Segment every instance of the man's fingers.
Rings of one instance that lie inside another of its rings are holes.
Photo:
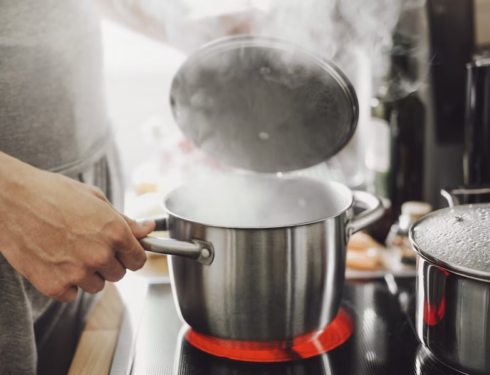
[[[102,200],[108,204],[115,212],[123,218],[128,225],[134,237],[138,239],[143,237],[154,231],[156,225],[155,221],[150,219],[138,221],[131,219],[117,211],[108,200],[103,193],[102,190],[96,187],[91,187],[92,194],[94,194],[98,198]]]
[[[124,277],[126,273],[126,269],[122,264],[121,262],[116,259],[116,261],[112,263],[109,267],[101,269],[98,270],[98,273],[106,280],[112,282],[116,282],[120,280]]]
[[[147,260],[146,253],[139,242],[133,237],[128,240],[129,241],[128,245],[123,249],[117,250],[117,257],[124,267],[132,271],[135,271],[141,269]]]
[[[105,286],[105,281],[101,276],[96,273],[84,278],[82,282],[81,281],[79,285],[85,292],[93,294],[97,293],[103,290]]]
[[[93,258],[91,264],[95,271],[102,271],[111,266],[115,262],[119,260],[124,267],[133,271],[140,269],[146,263],[146,254],[130,228],[130,222],[134,229],[137,223],[127,218],[122,215],[118,214],[116,219],[111,222],[110,225],[106,225],[103,232],[109,249],[101,249],[93,252]],[[144,233],[152,231],[150,229],[146,229]]]
[[[155,221],[150,219],[141,221],[136,221],[127,217],[123,214],[122,216],[127,223],[134,237],[138,239],[143,237],[154,231],[155,227]]]

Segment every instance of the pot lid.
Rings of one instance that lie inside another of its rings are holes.
[[[187,137],[199,148],[228,165],[253,171],[270,173],[291,171],[306,168],[326,160],[340,151],[351,138],[356,128],[358,117],[358,101],[352,85],[337,67],[313,54],[287,42],[265,37],[241,36],[221,39],[205,46],[190,57],[179,70],[174,78],[171,89],[171,107],[177,123]]]
[[[423,256],[443,267],[473,278],[490,280],[490,204],[479,204],[459,206],[438,210],[428,215],[413,225],[410,230],[410,239],[416,251]]]

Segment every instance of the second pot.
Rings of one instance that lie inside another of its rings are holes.
[[[451,367],[469,374],[490,374],[490,258],[488,251],[490,247],[489,237],[490,229],[490,204],[478,204],[452,207],[433,212],[413,225],[410,231],[410,239],[415,250],[419,255],[417,265],[416,310],[416,328],[419,339],[437,358]]]

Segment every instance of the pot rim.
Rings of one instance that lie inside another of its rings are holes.
[[[294,228],[318,223],[329,219],[338,217],[354,206],[354,196],[352,190],[345,185],[335,181],[328,181],[328,184],[332,184],[337,186],[350,194],[349,204],[345,208],[340,210],[329,216],[313,220],[290,225],[262,226],[246,226],[224,225],[220,225],[198,221],[189,218],[182,215],[177,214],[167,207],[166,202],[169,198],[171,194],[186,184],[178,186],[165,195],[160,205],[167,214],[178,219],[195,224],[216,228],[240,230],[266,230]],[[283,178],[289,178],[288,176]]]
[[[427,261],[449,272],[476,280],[489,283],[490,281],[490,273],[472,269],[467,267],[451,264],[441,260],[423,251],[420,246],[417,245],[414,239],[414,229],[419,223],[445,211],[450,211],[456,207],[448,207],[434,211],[413,224],[409,229],[409,239],[413,249],[417,254]],[[490,203],[482,203],[478,204],[470,204],[455,206],[458,208],[477,208],[482,206],[489,207]]]
[[[420,252],[420,250],[416,249],[417,254],[427,262],[452,274],[471,279],[487,283],[490,283],[490,275],[486,276],[484,275],[480,276],[469,274],[469,269],[464,267],[457,267],[460,269],[456,269],[456,267],[453,267],[444,262],[439,261],[432,257],[430,257]],[[471,270],[471,272],[477,272],[472,270]]]

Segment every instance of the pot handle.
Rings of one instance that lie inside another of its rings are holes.
[[[490,186],[478,186],[468,186],[447,188],[441,189],[441,195],[448,201],[449,207],[457,206],[461,204],[459,199],[456,195],[471,195],[490,194]]]
[[[369,208],[349,219],[346,225],[347,237],[349,237],[356,232],[366,227],[379,219],[383,216],[385,210],[381,201],[378,197],[366,192],[362,191],[353,191],[354,201],[357,202],[361,202]]]
[[[204,265],[211,265],[214,259],[214,249],[211,243],[199,240],[186,241],[182,241],[166,238],[146,236],[138,240],[146,252],[169,255],[181,256],[193,259]],[[155,220],[156,224],[155,231],[167,231],[167,218],[160,218]]]

